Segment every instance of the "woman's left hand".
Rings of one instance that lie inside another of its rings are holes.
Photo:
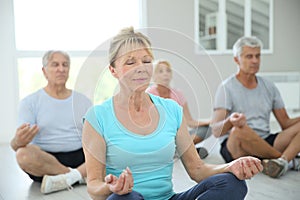
[[[245,156],[247,157],[241,157],[229,163],[228,164],[229,172],[233,173],[237,178],[241,180],[253,178],[252,177],[263,170],[263,167],[260,160],[254,157],[250,156]]]
[[[119,195],[123,195],[132,192],[133,187],[134,185],[133,178],[131,170],[127,167],[120,175],[119,177],[114,176],[110,174],[105,177],[105,183],[109,185],[110,191]]]

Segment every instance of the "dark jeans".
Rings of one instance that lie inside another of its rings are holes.
[[[237,179],[233,174],[229,173],[221,173],[223,174],[218,174],[210,177],[202,181],[193,187],[188,190],[184,192],[178,193],[172,196],[169,200],[196,200],[194,199],[201,200],[243,200],[247,193],[247,186],[245,182]],[[111,194],[106,200],[144,200],[143,196],[139,193],[134,191],[125,195],[121,195]]]

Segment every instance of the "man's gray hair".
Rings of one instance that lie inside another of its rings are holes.
[[[255,47],[262,49],[262,42],[257,37],[253,36],[249,37],[245,36],[238,39],[233,46],[233,53],[234,57],[240,57],[241,53],[242,55],[243,47],[246,46],[253,48],[257,48]]]
[[[58,53],[64,56],[68,61],[70,64],[70,57],[68,53],[64,51],[58,50],[50,50],[46,52],[43,57],[42,60],[43,67],[46,67],[48,64],[49,60],[51,60],[51,59],[53,55],[53,54]]]

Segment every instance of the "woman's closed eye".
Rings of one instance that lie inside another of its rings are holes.
[[[128,65],[132,65],[136,63],[135,59],[131,58],[131,59],[126,60],[125,64]]]
[[[152,63],[152,60],[148,60],[150,61],[143,61],[143,63],[148,64]]]
[[[125,64],[128,65],[133,65],[137,63],[136,60],[132,60],[134,59],[130,60],[127,60]],[[143,60],[142,63],[147,64],[151,64],[152,62],[152,60],[150,59],[146,59],[148,60]]]
[[[150,57],[145,57],[142,61],[143,63],[148,64],[152,63],[152,58]]]

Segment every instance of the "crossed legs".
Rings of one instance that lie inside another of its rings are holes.
[[[227,145],[227,147],[233,159],[235,159],[244,156],[255,156],[261,158],[278,158],[280,157],[282,153],[278,150],[273,147],[269,144],[263,139],[254,132],[249,126],[245,125],[244,127],[240,128],[235,128],[237,127],[232,128],[232,129],[228,138]]]
[[[47,174],[48,175],[55,175],[68,173],[70,171],[69,167],[62,164],[52,155],[40,149],[38,146],[34,145],[27,145],[27,146],[23,148],[19,148],[16,153],[16,158],[18,163],[22,170],[28,173],[38,177],[41,177]],[[77,167],[77,169],[83,177],[86,177],[86,172],[85,165],[84,163]]]
[[[227,147],[232,156],[233,159],[243,156],[249,155],[254,156],[261,158],[266,158],[270,159],[282,157],[288,161],[291,161],[300,151],[300,122],[289,128],[279,133],[274,142],[273,146],[272,146],[259,136],[247,125],[241,128],[234,127],[231,131],[227,143]]]

